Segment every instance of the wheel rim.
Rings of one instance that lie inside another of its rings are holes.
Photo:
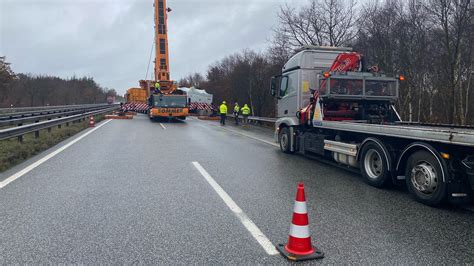
[[[288,142],[288,138],[287,134],[283,133],[281,137],[281,138],[280,142],[283,150],[286,150],[287,144]]]
[[[364,164],[365,170],[369,178],[373,179],[377,179],[378,178],[382,175],[383,171],[383,163],[381,157],[381,156],[378,151],[372,149],[367,152],[365,157],[364,160]]]
[[[431,194],[435,192],[438,186],[438,178],[435,170],[431,164],[423,160],[413,167],[411,173],[411,182],[416,190],[421,193],[426,194]]]

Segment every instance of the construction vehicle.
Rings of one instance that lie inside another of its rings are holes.
[[[169,118],[177,118],[183,120],[188,116],[189,110],[186,93],[177,89],[177,83],[170,79],[169,61],[168,38],[167,13],[171,11],[167,6],[166,0],[154,0],[155,42],[155,49],[154,72],[155,80],[139,80],[140,88],[130,88],[127,92],[127,107],[131,106],[139,110],[134,111],[143,111],[147,112],[150,119]],[[147,103],[146,110],[143,110],[143,103]],[[154,86],[158,81],[159,89]]]
[[[382,187],[392,183],[405,183],[410,193],[419,201],[428,205],[438,205],[447,200],[454,202],[468,202],[472,198],[474,190],[474,128],[445,125],[433,125],[403,122],[394,107],[399,95],[399,82],[403,82],[404,76],[389,76],[380,73],[376,67],[366,69],[362,55],[349,48],[317,47],[306,46],[291,58],[284,66],[281,74],[272,78],[271,87],[271,94],[277,98],[277,121],[275,125],[275,139],[284,153],[298,153],[338,165],[361,173],[367,183],[376,187]]]

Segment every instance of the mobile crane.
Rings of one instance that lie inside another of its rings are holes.
[[[172,11],[167,6],[166,0],[154,0],[154,4],[155,44],[155,49],[154,72],[155,80],[139,80],[140,88],[133,88],[129,89],[127,95],[138,95],[139,102],[147,102],[148,105],[147,112],[150,119],[169,118],[177,118],[183,120],[188,116],[189,110],[186,93],[177,89],[177,82],[170,80],[168,40],[168,34],[167,13]],[[154,87],[157,82],[160,84],[159,88]]]
[[[474,194],[474,129],[449,125],[431,125],[407,123],[402,121],[394,106],[398,98],[399,81],[405,80],[403,76],[389,76],[380,73],[376,67],[366,69],[360,54],[349,48],[307,46],[291,58],[284,66],[281,74],[272,78],[271,87],[271,94],[277,98],[277,120],[275,124],[275,141],[280,144],[280,149],[286,153],[299,153],[310,157],[319,158],[361,173],[365,181],[371,186],[382,187],[390,183],[405,182],[410,193],[420,202],[430,205],[437,205],[447,199],[453,202],[468,202]]]

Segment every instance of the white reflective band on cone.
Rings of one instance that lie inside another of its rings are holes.
[[[298,238],[306,238],[310,237],[309,227],[307,225],[305,226],[300,226],[292,224],[291,223],[290,230],[290,236]]]
[[[294,209],[294,213],[302,214],[306,214],[307,212],[306,202],[295,201]]]

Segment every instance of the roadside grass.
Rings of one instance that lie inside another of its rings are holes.
[[[0,141],[0,173],[30,158],[72,136],[89,127],[89,121],[87,120],[74,123],[69,123],[69,127],[65,124],[61,125],[61,128],[55,127],[51,128],[51,133],[47,129],[41,130],[37,139],[34,133],[30,133],[23,136],[23,141],[21,144],[16,137],[11,139]],[[99,122],[105,117],[103,115],[94,117],[97,124]]]

